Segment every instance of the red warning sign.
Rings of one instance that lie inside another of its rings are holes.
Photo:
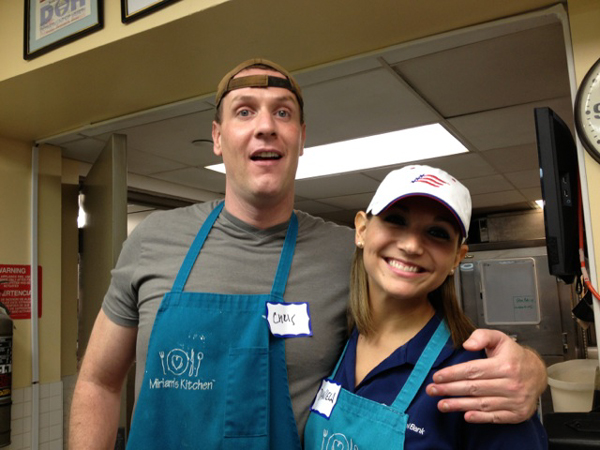
[[[0,301],[8,310],[12,319],[31,319],[31,266],[27,265],[4,265],[0,264]],[[42,317],[42,268],[38,265],[38,317]]]

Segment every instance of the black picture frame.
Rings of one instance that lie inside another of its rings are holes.
[[[121,0],[121,21],[126,24],[148,15],[173,3],[179,0]]]
[[[103,28],[103,0],[82,0],[75,2],[68,0],[24,0],[25,11],[24,18],[24,51],[23,56],[25,60],[30,60]]]

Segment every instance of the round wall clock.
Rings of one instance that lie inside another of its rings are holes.
[[[584,146],[590,155],[600,164],[600,59],[598,59],[591,68],[586,75],[578,90],[575,106],[575,121],[578,134]]]

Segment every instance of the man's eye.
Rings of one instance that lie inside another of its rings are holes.
[[[250,111],[247,109],[240,109],[237,114],[240,116],[244,117],[248,117],[250,115]]]
[[[278,117],[280,117],[285,118],[290,116],[290,113],[286,110],[278,110],[277,113]]]

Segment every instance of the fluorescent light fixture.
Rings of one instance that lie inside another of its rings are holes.
[[[538,199],[540,200],[535,200],[535,202],[540,209],[543,209],[544,207],[544,200]]]
[[[303,179],[403,164],[408,162],[464,153],[468,151],[458,140],[439,124],[433,124],[424,126],[319,146],[306,148],[299,162],[296,179]],[[224,164],[219,164],[205,167],[225,174]]]

